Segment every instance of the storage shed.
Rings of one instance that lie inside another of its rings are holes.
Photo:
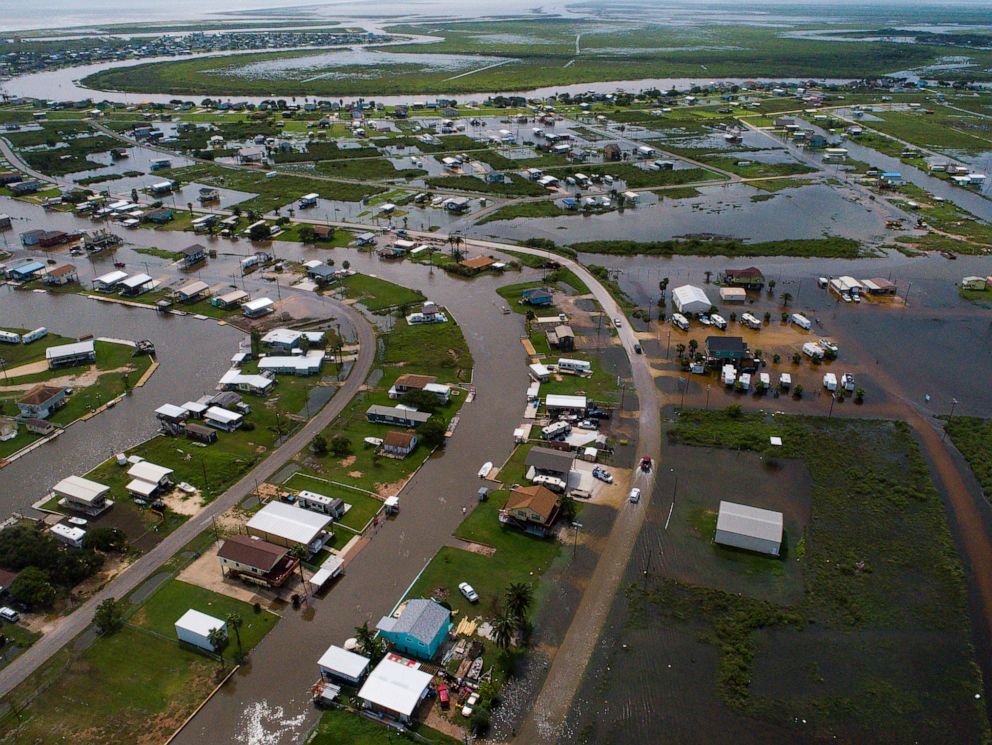
[[[325,652],[318,661],[318,665],[321,677],[326,680],[341,681],[353,685],[358,685],[367,673],[370,662],[368,658],[332,644]]]
[[[679,313],[685,314],[688,313],[695,314],[708,312],[712,306],[712,304],[703,289],[697,286],[689,285],[684,285],[673,289],[673,301]]]
[[[715,536],[715,543],[773,556],[779,556],[783,534],[783,513],[748,506],[721,500]]]
[[[215,650],[209,639],[210,633],[216,629],[226,629],[226,622],[193,609],[189,609],[182,617],[175,622],[175,628],[179,641],[199,648],[209,652],[214,652]]]

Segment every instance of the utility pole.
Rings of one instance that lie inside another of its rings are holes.
[[[706,393],[706,400],[705,409],[708,411],[709,398],[711,389],[711,384],[707,384]]]
[[[575,557],[577,549],[577,537],[583,525],[580,523],[573,521],[571,524],[574,530],[573,533],[573,561]]]
[[[953,418],[955,407],[957,406],[958,402],[956,398],[952,398],[952,403],[950,413],[948,419],[947,425],[945,425],[943,435],[942,434],[941,442],[945,441],[947,434],[947,426],[950,425]]]
[[[684,402],[687,389],[688,385],[688,378],[681,379],[683,384],[682,388],[682,392],[680,408],[680,414],[684,409]]]

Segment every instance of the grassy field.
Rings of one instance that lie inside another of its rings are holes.
[[[649,242],[622,240],[581,242],[572,244],[574,250],[586,253],[621,255],[669,255],[736,256],[784,256],[840,258],[856,258],[862,255],[860,244],[853,239],[838,237],[757,242],[748,243],[737,239],[691,239],[681,240],[677,239]]]
[[[981,485],[986,497],[992,501],[992,420],[975,417],[957,416],[945,422],[945,428],[955,446],[961,451]]]
[[[906,424],[895,422],[745,414],[732,407],[720,412],[685,411],[669,436],[675,442],[692,446],[753,450],[775,461],[796,458],[806,462],[812,481],[811,521],[788,559],[803,563],[804,592],[800,603],[788,607],[708,587],[703,573],[693,585],[658,576],[648,587],[629,588],[632,629],[666,628],[677,639],[692,638],[713,649],[717,657],[713,680],[692,682],[718,694],[719,705],[747,718],[750,730],[774,732],[807,718],[803,739],[855,742],[900,743],[913,739],[935,743],[988,742],[990,735],[983,705],[974,695],[983,688],[971,641],[963,571],[945,520],[943,505]],[[783,436],[784,446],[771,453],[768,437]],[[718,719],[727,715],[719,707],[709,714]]]
[[[570,214],[551,200],[526,202],[504,206],[482,217],[476,224],[481,225],[494,221],[509,220],[520,218],[534,218],[557,217]]]
[[[343,296],[349,299],[354,299],[374,313],[382,313],[394,308],[400,308],[421,303],[427,298],[418,290],[413,290],[366,274],[353,274],[339,281],[334,287],[335,292],[340,291]]]
[[[518,176],[513,177],[511,183],[490,183],[482,179],[467,175],[430,177],[425,181],[429,186],[446,189],[482,193],[505,197],[522,197],[547,195],[547,189],[535,183]]]
[[[434,745],[457,745],[461,741],[423,725],[416,725],[412,728],[418,738],[409,737],[392,728],[370,720],[354,713],[339,709],[333,709],[323,713],[318,727],[307,741],[307,745],[392,745],[403,742],[410,742]]]
[[[83,741],[97,745],[114,745],[123,741],[151,745],[165,740],[214,687],[218,662],[178,645],[173,623],[191,607],[222,619],[234,611],[244,619],[240,637],[246,653],[271,629],[279,617],[266,611],[256,614],[248,604],[173,580],[166,583],[133,614],[130,625],[115,634],[97,639],[72,661],[63,653],[14,691],[8,699],[23,702],[37,687],[38,681],[47,679],[50,684],[21,712],[20,723],[8,714],[4,722],[4,742],[19,744],[53,743],[68,740]],[[227,655],[233,654],[238,647],[232,636]]]
[[[829,70],[833,76],[858,78],[908,68],[936,60],[945,50],[927,45],[853,41],[841,44],[824,41],[786,38],[775,28],[730,25],[680,29],[678,34],[665,25],[604,31],[592,21],[533,18],[526,21],[505,20],[459,24],[431,23],[425,26],[401,27],[397,29],[443,36],[446,40],[438,44],[398,46],[389,51],[424,55],[444,53],[487,55],[474,64],[469,59],[461,69],[479,71],[469,76],[453,76],[451,70],[434,70],[412,62],[383,62],[375,66],[344,65],[281,71],[270,75],[239,75],[236,70],[255,61],[313,56],[313,51],[281,52],[147,64],[97,73],[83,80],[88,87],[197,96],[223,90],[226,95],[306,95],[329,96],[410,93],[447,93],[524,90],[544,86],[646,78],[700,76],[702,68],[709,80],[724,77],[811,77]],[[493,57],[509,63],[483,70]],[[586,30],[581,39],[581,53],[576,56],[576,36]],[[984,52],[971,53],[985,59]],[[319,76],[321,70],[335,74]]]
[[[299,491],[306,490],[328,496],[339,497],[349,504],[350,508],[341,520],[335,521],[334,526],[343,525],[359,533],[365,526],[382,508],[382,501],[361,492],[349,489],[343,489],[318,478],[302,473],[296,473],[284,484],[287,488]]]

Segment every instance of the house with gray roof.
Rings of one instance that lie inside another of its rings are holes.
[[[387,616],[382,618],[377,625],[380,636],[389,642],[396,651],[421,659],[430,660],[436,656],[443,641],[451,628],[450,611],[435,601],[427,599],[412,599],[407,602],[398,616]]]

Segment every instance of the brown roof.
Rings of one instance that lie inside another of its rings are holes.
[[[388,431],[383,439],[383,445],[388,446],[402,448],[409,448],[415,435],[411,432],[395,430]]]
[[[75,273],[76,269],[74,265],[70,264],[66,264],[55,268],[49,271],[48,274],[50,276],[62,276],[68,274]]]
[[[18,402],[27,405],[36,405],[43,404],[62,392],[64,388],[39,384],[29,390]]]
[[[435,383],[437,379],[433,376],[414,374],[403,374],[396,379],[395,385],[401,387],[405,387],[417,389],[423,389],[429,384]]]
[[[493,259],[485,256],[480,256],[471,259],[467,259],[460,262],[460,265],[470,269],[483,269],[497,262]]]
[[[544,486],[520,487],[512,491],[506,503],[506,510],[523,509],[528,509],[536,513],[546,522],[552,517],[557,507],[558,499],[556,495]]]
[[[10,585],[16,577],[17,573],[0,568],[0,587],[9,589]]]
[[[225,540],[218,551],[218,557],[256,568],[264,572],[268,572],[275,568],[280,561],[287,553],[288,549],[265,541],[244,536],[234,536]]]
[[[729,269],[725,270],[725,275],[729,277],[758,277],[763,278],[763,273],[757,268],[752,266],[742,269]]]
[[[186,256],[196,255],[197,254],[206,252],[206,248],[200,244],[193,244],[183,249],[179,252]]]

